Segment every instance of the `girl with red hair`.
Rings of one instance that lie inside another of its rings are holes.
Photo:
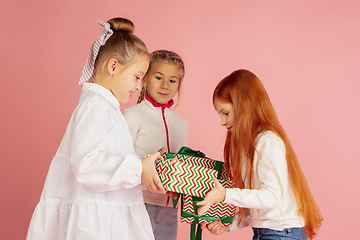
[[[231,228],[223,226],[220,221],[215,221],[207,225],[203,224],[202,228],[207,228],[212,234],[218,234],[247,226],[252,226],[254,234],[253,239],[271,240],[276,239],[311,239],[315,237],[323,219],[320,210],[311,193],[294,150],[287,136],[278,119],[274,108],[262,83],[252,72],[243,69],[235,71],[220,81],[213,93],[213,104],[221,119],[221,124],[228,129],[224,150],[224,161],[227,168],[229,177],[234,183],[234,188],[226,189],[215,179],[215,186],[198,205],[203,205],[198,212],[200,217],[208,209],[211,204],[221,201],[238,206],[240,210],[235,219]]]

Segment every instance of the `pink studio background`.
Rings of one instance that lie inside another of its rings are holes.
[[[295,148],[314,196],[322,211],[324,220],[317,239],[349,239],[354,236],[350,231],[358,228],[360,207],[359,183],[359,150],[360,118],[360,28],[359,1],[329,0],[309,1],[245,1],[241,0],[227,1],[113,1],[73,0],[51,1],[0,0],[0,22],[1,26],[0,63],[2,83],[0,90],[1,101],[0,168],[0,239],[24,239],[32,213],[39,199],[50,162],[57,149],[73,110],[77,104],[81,88],[77,84],[91,44],[99,35],[98,18],[105,21],[112,17],[121,16],[131,19],[136,27],[135,34],[144,40],[149,50],[168,49],[178,52],[187,64],[181,101],[176,111],[187,119],[189,124],[188,146],[204,151],[210,157],[221,160],[225,131],[211,103],[212,90],[220,80],[234,70],[244,68],[251,70],[262,80],[273,102],[279,117]],[[218,236],[204,232],[203,240],[228,239],[251,239],[251,228]],[[179,224],[178,240],[189,239],[189,224]],[[122,109],[135,104],[135,96]]]

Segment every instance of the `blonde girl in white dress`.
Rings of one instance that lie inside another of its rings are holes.
[[[107,23],[99,21],[103,27],[101,36],[92,47],[80,81],[83,85],[79,103],[72,115],[61,143],[51,163],[40,200],[33,214],[26,239],[62,240],[121,239],[131,240],[142,239],[154,239],[149,218],[144,205],[143,200],[141,183],[151,191],[158,193],[165,193],[154,166],[154,162],[161,154],[157,152],[142,160],[134,151],[133,142],[124,117],[120,111],[120,103],[126,103],[132,94],[140,88],[142,78],[145,74],[149,65],[149,56],[145,44],[133,34],[134,26],[132,22],[123,18],[112,18]]]

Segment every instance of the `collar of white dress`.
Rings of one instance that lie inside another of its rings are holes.
[[[83,83],[82,91],[84,92],[89,90],[98,93],[104,97],[113,107],[119,110],[120,110],[120,104],[114,95],[107,89],[95,83]]]

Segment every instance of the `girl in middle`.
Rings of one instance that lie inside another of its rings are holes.
[[[174,105],[173,97],[178,93],[179,98],[181,84],[184,77],[185,71],[184,63],[179,55],[171,51],[163,50],[159,50],[151,53],[152,60],[151,60],[148,71],[143,79],[143,88],[138,100],[138,104],[130,108],[124,110],[124,116],[128,123],[130,132],[132,136],[136,153],[141,156],[145,156],[164,147],[166,152],[178,152],[180,148],[186,145],[187,131],[187,121],[179,115],[173,111]],[[176,240],[177,236],[177,208],[173,209],[172,199],[167,195],[157,193],[153,193],[144,189],[143,191],[144,201],[149,214],[154,234],[156,240]]]

